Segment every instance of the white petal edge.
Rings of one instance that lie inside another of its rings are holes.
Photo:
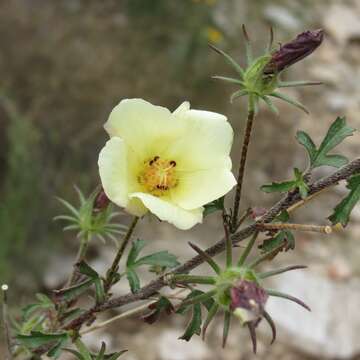
[[[128,194],[128,187],[127,154],[127,149],[123,140],[117,137],[114,137],[107,141],[104,147],[100,152],[98,162],[100,177],[104,191],[110,200],[119,206],[126,207],[129,201]]]
[[[136,198],[141,200],[146,208],[151,212],[157,216],[161,220],[166,221],[172,224],[178,228],[182,230],[187,230],[191,228],[198,223],[202,223],[203,213],[203,209],[202,207],[195,209],[189,211],[181,208],[175,204],[171,203],[167,201],[149,194],[139,192],[130,194],[130,198]]]

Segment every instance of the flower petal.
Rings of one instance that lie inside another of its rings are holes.
[[[179,122],[174,122],[169,110],[163,107],[153,105],[141,99],[125,99],[120,102],[112,111],[104,127],[111,137],[116,136],[121,137],[130,148],[143,160],[148,157],[157,155],[170,145],[181,135],[179,131],[184,128]]]
[[[229,154],[231,149],[233,138],[233,131],[231,126],[227,121],[225,116],[217,113],[197,110],[185,110],[180,108],[172,115],[186,127],[185,131],[185,135],[177,139],[167,151],[166,157],[176,160],[179,164],[179,169],[190,170],[196,170],[216,168],[222,168],[229,165]]]
[[[224,168],[222,169],[218,169],[202,170],[186,173],[180,176],[178,187],[171,191],[171,200],[173,201],[181,207],[188,210],[197,208],[203,206],[208,203],[219,198],[229,192],[236,184],[236,180],[229,168]]]
[[[104,191],[107,196],[111,201],[120,206],[125,207],[127,206],[129,200],[128,195],[128,191],[129,187],[128,182],[127,159],[127,149],[123,140],[117,137],[113,137],[112,139],[108,140],[105,146],[100,153],[98,163],[100,176]]]
[[[171,223],[180,229],[185,230],[189,229],[195,225],[202,222],[202,218],[203,208],[198,208],[190,211],[182,209],[178,206],[167,201],[149,194],[139,192],[130,194],[130,198],[137,198],[141,200],[146,208],[147,208],[160,219]]]

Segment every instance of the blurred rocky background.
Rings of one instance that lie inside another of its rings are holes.
[[[226,114],[237,132],[232,156],[236,166],[245,116],[245,103],[239,101],[231,105],[228,97],[234,89],[229,85],[212,81],[210,75],[231,75],[231,71],[217,54],[209,50],[206,43],[213,42],[239,59],[244,55],[240,26],[245,22],[258,53],[266,46],[270,24],[275,28],[277,42],[284,43],[306,29],[325,28],[326,36],[324,43],[311,57],[293,67],[284,74],[285,79],[323,80],[324,86],[289,90],[292,96],[302,101],[311,110],[311,117],[279,101],[280,116],[276,117],[264,108],[257,118],[245,186],[243,206],[269,206],[278,197],[258,192],[262,184],[291,176],[292,168],[305,166],[306,156],[294,139],[296,129],[304,129],[319,141],[331,122],[339,115],[346,115],[351,127],[360,128],[360,2],[356,0],[270,0],[103,0],[0,0],[0,281],[10,283],[10,303],[14,314],[39,291],[47,292],[61,285],[70,269],[78,245],[74,236],[62,232],[60,224],[52,221],[53,217],[63,210],[55,199],[57,195],[76,202],[75,184],[88,193],[98,184],[97,156],[107,137],[102,126],[113,106],[123,98],[140,97],[173,109],[184,100],[190,100],[193,108],[208,109]],[[302,263],[311,266],[308,270],[281,276],[271,285],[304,299],[314,309],[309,315],[295,305],[273,300],[268,306],[279,328],[278,341],[269,348],[269,329],[261,324],[259,356],[252,355],[247,332],[234,323],[227,349],[221,350],[221,319],[211,327],[207,343],[195,337],[189,344],[177,339],[184,327],[183,319],[172,315],[151,327],[135,317],[89,335],[86,341],[97,346],[102,338],[114,349],[129,348],[126,360],[170,360],[321,359],[360,359],[360,209],[356,208],[347,231],[331,237],[298,233],[296,251],[279,257],[278,264]],[[180,262],[193,255],[186,241],[192,241],[204,247],[216,241],[222,233],[216,214],[190,232],[181,232],[152,218],[143,221],[136,235],[150,242],[148,249],[168,249],[179,255]],[[325,224],[332,207],[345,191],[342,186],[297,212],[294,221]],[[112,259],[115,247],[93,242],[89,256],[94,267],[104,271]],[[359,155],[359,135],[355,135],[340,147],[349,158]],[[120,283],[117,293],[128,293],[128,285]],[[323,169],[317,175],[325,175],[331,169]]]

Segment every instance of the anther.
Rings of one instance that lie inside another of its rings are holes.
[[[177,165],[176,162],[177,161],[171,160],[169,164],[173,167],[175,167]]]

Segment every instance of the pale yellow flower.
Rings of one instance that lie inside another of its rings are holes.
[[[141,99],[126,99],[114,108],[104,127],[110,136],[109,140],[101,151],[99,157],[99,171],[105,194],[116,204],[125,208],[129,213],[140,216],[149,211],[161,219],[169,222],[181,229],[187,229],[202,221],[204,205],[226,194],[237,183],[231,171],[231,160],[229,156],[233,138],[233,131],[225,116],[214,112],[191,110],[189,103],[185,102],[173,113],[163,107],[153,105]]]

